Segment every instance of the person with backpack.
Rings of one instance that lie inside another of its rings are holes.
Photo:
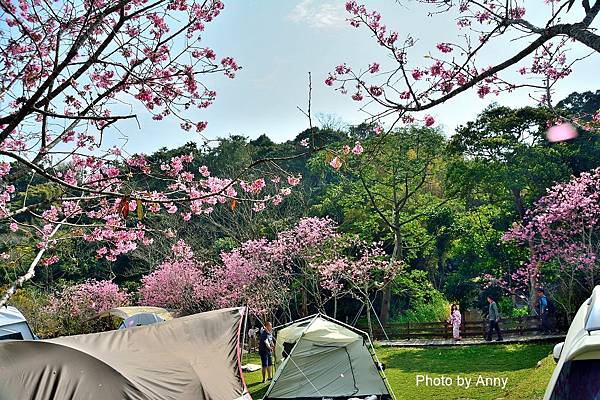
[[[538,304],[538,313],[540,318],[541,324],[541,333],[544,335],[550,334],[552,329],[551,324],[550,317],[553,310],[553,305],[551,301],[546,297],[544,288],[537,288]]]

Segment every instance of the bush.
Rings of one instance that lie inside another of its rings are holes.
[[[435,289],[429,280],[427,272],[415,269],[415,270],[400,273],[394,281],[393,290],[397,303],[397,307],[401,310],[399,314],[393,321],[400,322],[419,322],[440,321],[447,320],[449,313],[449,304],[441,292]]]
[[[501,297],[497,302],[499,310],[501,316],[512,317],[524,317],[529,315],[529,308],[527,304],[523,304],[519,305],[513,303],[512,297]]]
[[[96,315],[111,308],[126,305],[129,300],[129,294],[122,290],[114,283],[110,281],[103,281],[89,280],[83,283],[72,285],[65,284],[58,292],[49,295],[34,287],[29,287],[18,290],[10,300],[10,304],[19,309],[26,318],[35,335],[44,338],[101,331],[113,327],[104,325],[108,322],[92,319]]]
[[[54,337],[59,329],[59,325],[56,316],[46,311],[49,303],[49,296],[42,291],[34,287],[19,289],[10,299],[9,304],[17,308],[24,315],[34,334],[41,338]]]
[[[511,315],[513,317],[525,317],[529,315],[529,307],[525,305],[524,306],[518,307],[513,308]]]
[[[448,318],[449,314],[450,305],[441,293],[436,291],[436,293],[430,293],[431,298],[430,301],[424,302],[418,302],[398,316],[395,320],[395,322],[421,322],[444,321]]]

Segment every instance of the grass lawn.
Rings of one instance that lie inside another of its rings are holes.
[[[412,400],[427,399],[491,399],[518,400],[541,399],[554,367],[554,362],[551,355],[552,344],[510,344],[508,345],[483,345],[447,347],[407,348],[380,348],[376,350],[379,358],[386,366],[386,375],[398,399],[408,399]],[[257,371],[245,374],[246,383],[253,398],[257,400],[263,397],[268,385],[261,383],[261,372]],[[426,386],[423,382],[417,387],[416,376],[426,374],[431,378],[444,377],[452,378],[452,386]],[[479,374],[484,378],[507,378],[506,388],[499,387],[475,386]],[[467,388],[456,386],[456,378],[459,374],[462,378],[472,378],[471,387]],[[252,355],[244,358],[244,363],[250,362],[260,364],[258,357]],[[541,359],[542,366],[536,366]]]

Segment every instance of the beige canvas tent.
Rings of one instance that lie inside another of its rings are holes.
[[[320,399],[327,398],[344,399],[360,397],[364,398],[393,399],[393,393],[386,380],[381,365],[377,360],[370,341],[366,333],[321,314],[317,314],[300,320],[276,330],[276,346],[275,355],[277,370],[272,382],[265,395],[265,400],[284,399]]]
[[[193,400],[204,399],[227,400],[249,398],[241,371],[240,360],[241,355],[240,334],[244,320],[244,308],[231,308],[203,313],[176,319],[159,324],[136,327],[128,329],[38,341],[0,341],[0,399],[39,400],[59,399],[64,400]]]

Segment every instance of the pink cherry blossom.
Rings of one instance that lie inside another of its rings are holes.
[[[448,43],[440,43],[435,46],[443,53],[448,53],[452,52],[453,49],[452,48]]]
[[[369,65],[369,72],[373,74],[379,72],[380,68],[380,65],[377,63],[375,62]]]
[[[423,76],[424,74],[421,70],[417,69],[413,69],[411,73],[412,77],[416,80],[420,80]]]
[[[339,170],[342,165],[342,162],[340,158],[336,156],[330,162],[331,167],[335,169],[335,170]]]
[[[295,176],[291,176],[291,175],[287,177],[287,181],[289,185],[293,186],[297,186],[300,182],[302,178],[302,175]]]
[[[425,125],[425,126],[429,127],[435,124],[435,119],[430,115],[426,115],[424,119]]]

